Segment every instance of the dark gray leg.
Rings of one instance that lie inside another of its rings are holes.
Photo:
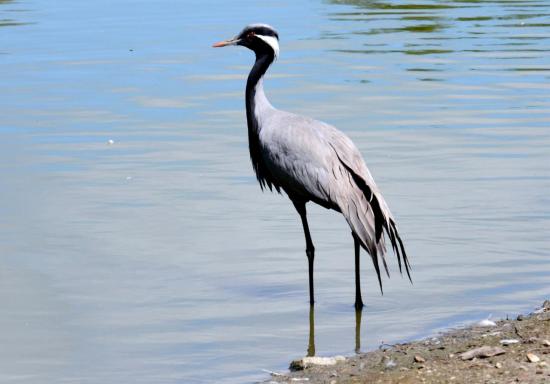
[[[355,307],[357,310],[361,310],[364,306],[361,295],[360,276],[360,244],[359,240],[355,234],[356,233],[351,233],[354,239],[355,257],[355,286],[356,288]]]
[[[296,202],[292,201],[295,207],[301,218],[306,242],[306,253],[308,260],[309,283],[309,287],[310,305],[314,305],[314,294],[313,273],[314,251],[315,251],[310,234],[306,213],[306,208],[305,203],[301,202]]]

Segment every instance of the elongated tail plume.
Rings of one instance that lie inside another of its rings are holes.
[[[386,204],[381,194],[374,192],[369,186],[365,180],[343,161],[340,159],[341,163],[351,176],[355,184],[362,194],[357,202],[352,198],[352,204],[348,204],[347,212],[343,210],[344,215],[360,240],[362,247],[367,250],[371,257],[378,279],[381,291],[383,293],[382,283],[378,257],[380,256],[387,275],[389,276],[389,272],[385,258],[386,248],[383,236],[384,229],[391,243],[393,250],[397,257],[400,272],[402,275],[402,265],[404,264],[408,278],[412,282],[410,274],[410,266],[404,246],[396,225]]]

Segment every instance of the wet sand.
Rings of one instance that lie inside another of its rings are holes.
[[[347,383],[550,383],[550,301],[546,300],[542,306],[529,315],[521,315],[514,319],[509,319],[492,322],[487,321],[468,327],[451,331],[428,339],[401,344],[382,346],[378,350],[346,358],[326,359],[316,363],[335,363],[330,365],[309,364],[310,358],[293,361],[291,365],[292,371],[285,373],[273,373],[267,383],[324,383],[328,384]]]

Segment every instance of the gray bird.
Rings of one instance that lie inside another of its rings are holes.
[[[250,155],[253,167],[262,190],[267,187],[278,192],[285,191],[300,215],[305,236],[309,275],[309,289],[310,305],[314,304],[313,268],[314,256],[314,247],[310,234],[306,213],[306,203],[310,201],[343,214],[351,229],[355,247],[355,280],[356,288],[355,307],[360,310],[363,306],[361,295],[359,265],[360,246],[370,254],[382,292],[382,283],[379,262],[380,258],[389,277],[388,268],[384,257],[386,251],[384,230],[397,257],[400,271],[402,273],[402,260],[410,280],[410,265],[394,219],[385,201],[356,146],[345,134],[324,122],[276,109],[268,101],[263,88],[263,76],[279,54],[278,33],[271,26],[264,24],[253,24],[246,27],[234,38],[216,43],[213,47],[241,45],[255,52],[256,60],[247,80],[245,96]]]

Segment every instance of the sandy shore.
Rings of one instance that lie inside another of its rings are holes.
[[[272,373],[272,378],[265,383],[324,383],[328,384],[347,383],[550,383],[550,301],[546,300],[542,307],[530,314],[511,320],[489,321],[465,328],[451,331],[429,339],[396,345],[347,358],[304,359],[295,361],[291,364],[293,370],[287,373]]]

